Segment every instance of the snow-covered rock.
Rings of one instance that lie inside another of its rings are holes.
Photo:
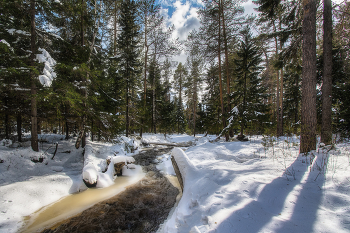
[[[83,179],[89,188],[90,185],[91,186],[96,186],[98,177],[98,173],[96,167],[93,163],[88,163],[88,164],[84,166],[83,173]]]

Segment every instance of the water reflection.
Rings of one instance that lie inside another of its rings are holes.
[[[78,193],[67,196],[56,202],[48,206],[41,209],[30,216],[26,217],[24,226],[20,232],[26,233],[33,232],[37,232],[43,229],[43,228],[52,226],[56,223],[58,223],[72,216],[76,215],[95,204],[101,201],[108,199],[125,190],[127,186],[134,184],[143,178],[145,174],[142,170],[141,166],[134,166],[137,167],[133,171],[131,176],[121,176],[115,179],[115,184],[109,187],[101,189],[94,188]]]

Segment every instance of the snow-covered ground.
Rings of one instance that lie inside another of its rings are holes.
[[[253,137],[249,142],[208,142],[216,137],[199,135],[195,138],[187,135],[161,135],[145,134],[142,139],[146,142],[165,142],[177,143],[193,141],[195,145],[189,148],[176,148],[172,152],[182,172],[185,186],[183,195],[177,206],[158,232],[237,232],[241,233],[266,232],[350,232],[350,142],[338,143],[334,149],[327,147],[320,148],[308,156],[299,156],[299,140],[295,137],[277,139],[273,138]],[[102,172],[107,168],[106,159],[110,157],[130,156],[138,151],[142,146],[140,141],[121,137],[114,143],[88,142],[85,152],[85,160],[82,155],[83,149],[74,149],[74,140],[61,140],[59,135],[42,135],[49,143],[43,144],[39,153],[34,152],[24,143],[23,147],[12,148],[0,141],[0,232],[17,232],[23,221],[23,217],[29,215],[42,207],[54,202],[67,195],[87,189],[82,181],[84,167],[91,163],[98,178],[97,185],[103,187],[110,185],[112,176]],[[162,162],[157,166],[164,174],[174,174],[170,159],[171,154],[164,154],[157,159]],[[50,160],[55,148],[54,141],[59,143],[58,150],[54,160]],[[43,163],[31,162],[43,158]]]

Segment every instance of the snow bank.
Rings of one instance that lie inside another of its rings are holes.
[[[171,155],[173,156],[177,164],[182,176],[184,183],[184,189],[186,189],[186,186],[190,185],[192,177],[195,173],[197,170],[196,168],[186,154],[181,148],[174,148],[172,151]]]
[[[297,137],[273,139],[273,146],[265,147],[261,136],[249,142],[225,142],[207,143],[190,148],[185,152],[175,149],[173,153],[179,162],[186,184],[182,198],[173,212],[159,229],[158,233],[205,232],[238,232],[242,233],[261,232],[284,232],[288,233],[297,232],[349,232],[350,207],[350,188],[349,183],[350,175],[350,144],[343,143],[338,149],[313,151],[306,157],[299,154],[299,141]]]
[[[17,232],[23,221],[23,217],[31,214],[41,208],[58,200],[63,197],[80,190],[85,186],[81,178],[81,172],[83,167],[82,154],[81,150],[73,150],[74,145],[68,141],[60,141],[57,153],[54,160],[50,160],[55,149],[49,142],[39,146],[40,152],[36,152],[22,143],[22,147],[10,147],[0,146],[0,221],[0,232]],[[62,135],[41,135],[42,138],[51,139],[47,141],[59,141]],[[63,148],[71,153],[61,153]],[[42,162],[38,162],[41,157]]]
[[[111,158],[110,156],[110,158],[113,163],[114,164],[122,162],[126,163],[124,164],[126,165],[130,163],[134,163],[135,161],[136,160],[132,157],[124,156],[118,156]]]

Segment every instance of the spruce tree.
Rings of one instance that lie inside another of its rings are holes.
[[[125,101],[126,99],[125,122],[126,136],[129,136],[130,118],[129,114],[130,110],[130,103],[132,95],[132,88],[134,88],[138,77],[140,72],[139,50],[138,44],[139,40],[139,27],[136,22],[137,12],[137,6],[135,1],[131,0],[123,0],[121,4],[121,9],[119,21],[120,28],[121,32],[120,33],[117,41],[118,53],[117,58],[119,70],[120,75],[124,78],[125,84]]]
[[[243,40],[242,38],[237,54],[237,58],[235,61],[237,78],[235,81],[235,91],[232,95],[235,106],[231,112],[233,118],[240,120],[240,135],[237,137],[242,141],[244,138],[244,131],[250,121],[256,126],[261,125],[263,121],[262,119],[266,117],[267,108],[266,107],[266,101],[267,97],[265,88],[262,84],[260,73],[262,68],[260,64],[262,60],[260,50],[255,44],[251,35],[248,29],[245,29],[242,33]]]

